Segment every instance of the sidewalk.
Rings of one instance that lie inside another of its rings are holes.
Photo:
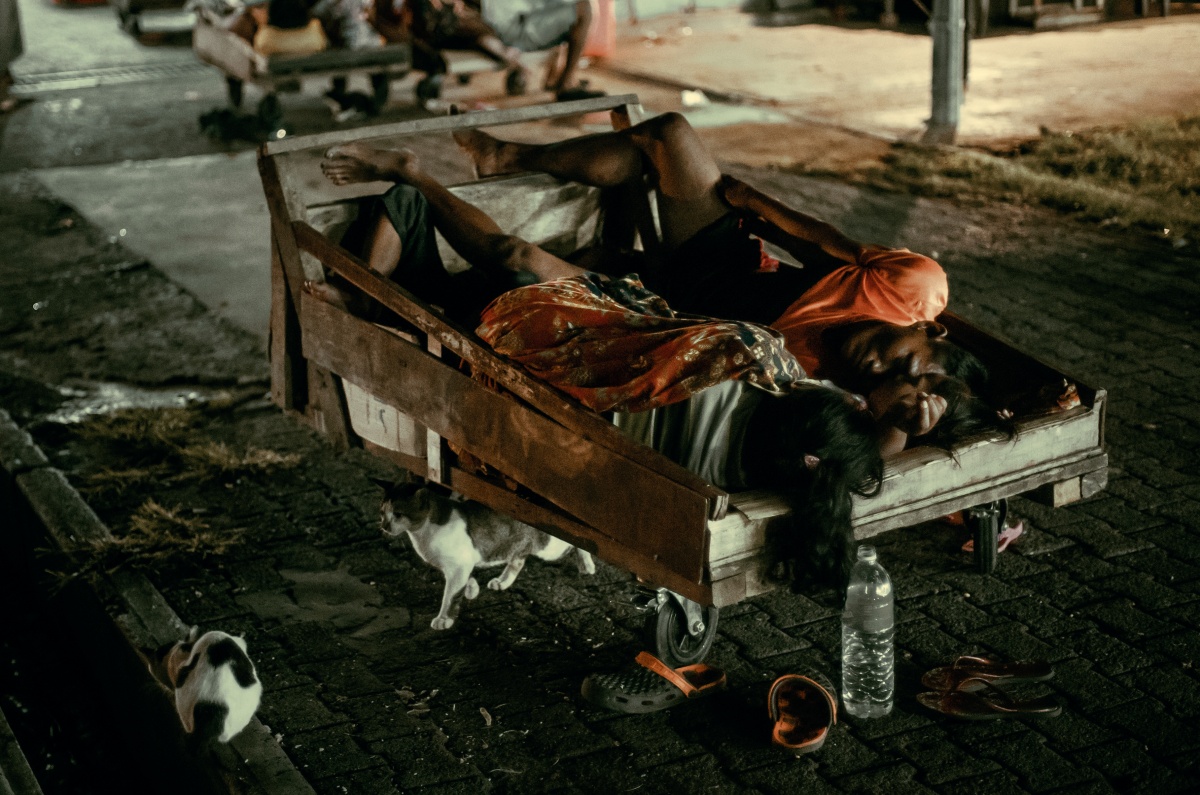
[[[894,139],[918,139],[929,115],[932,50],[929,36],[862,27],[815,25],[779,28],[755,27],[751,16],[733,9],[700,10],[693,14],[671,14],[643,21],[639,26],[622,26],[613,68],[622,72],[715,91],[769,105],[797,119],[815,120]],[[959,130],[959,144],[1002,147],[1014,141],[1036,137],[1041,127],[1062,130],[1126,123],[1151,116],[1194,112],[1200,105],[1200,17],[1194,15],[1116,23],[1034,33],[1018,28],[972,42],[968,85]]]

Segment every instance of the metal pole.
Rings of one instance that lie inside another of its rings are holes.
[[[960,109],[963,99],[963,72],[965,20],[964,9],[964,0],[934,0],[933,13],[929,25],[933,41],[932,96],[932,112],[925,138],[929,142],[952,143],[956,134]]]

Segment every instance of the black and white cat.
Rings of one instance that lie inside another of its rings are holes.
[[[263,688],[248,654],[245,639],[219,631],[211,631],[200,635],[198,627],[192,627],[187,639],[161,647],[149,661],[150,671],[159,682],[173,692],[176,709],[185,730],[198,742],[205,743],[212,741],[228,742],[248,725],[259,706]]]
[[[504,571],[487,583],[490,590],[505,590],[512,585],[530,555],[549,561],[558,561],[574,551],[580,573],[595,574],[595,564],[590,554],[542,531],[436,486],[413,483],[396,485],[376,481],[386,489],[381,507],[381,528],[387,535],[396,536],[406,532],[420,558],[443,573],[445,584],[440,610],[430,625],[435,630],[449,629],[455,624],[451,613],[460,595],[473,600],[481,589],[472,575],[475,567],[505,565]]]

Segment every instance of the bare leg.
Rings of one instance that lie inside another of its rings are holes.
[[[717,187],[722,172],[686,119],[678,113],[668,113],[627,128],[546,145],[502,141],[478,130],[459,131],[454,134],[456,141],[472,158],[480,177],[526,170],[546,172],[560,178],[602,187],[611,187],[640,180],[647,165],[657,194],[660,221],[666,246],[672,249],[730,211],[722,201]]]
[[[336,184],[382,180],[407,183],[420,191],[428,202],[434,224],[454,250],[475,266],[530,272],[542,281],[578,275],[585,271],[531,244],[503,232],[487,214],[456,196],[421,170],[418,158],[409,150],[393,151],[376,149],[360,144],[346,144],[330,150],[322,164],[324,175]],[[389,259],[390,243],[382,224],[376,230],[385,232],[371,244],[372,268],[377,247],[380,266]],[[396,236],[397,261],[399,249]]]
[[[575,75],[579,60],[584,48],[592,21],[591,3],[586,0],[581,0],[575,4],[577,15],[576,22],[569,31],[564,65],[554,84],[546,87],[552,91],[559,91],[574,87],[577,82]]]

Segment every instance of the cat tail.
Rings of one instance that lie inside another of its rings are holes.
[[[229,707],[223,704],[212,702],[202,701],[196,703],[193,709],[193,730],[189,737],[189,745],[194,752],[210,747],[220,740],[225,731],[226,722],[229,715]]]

